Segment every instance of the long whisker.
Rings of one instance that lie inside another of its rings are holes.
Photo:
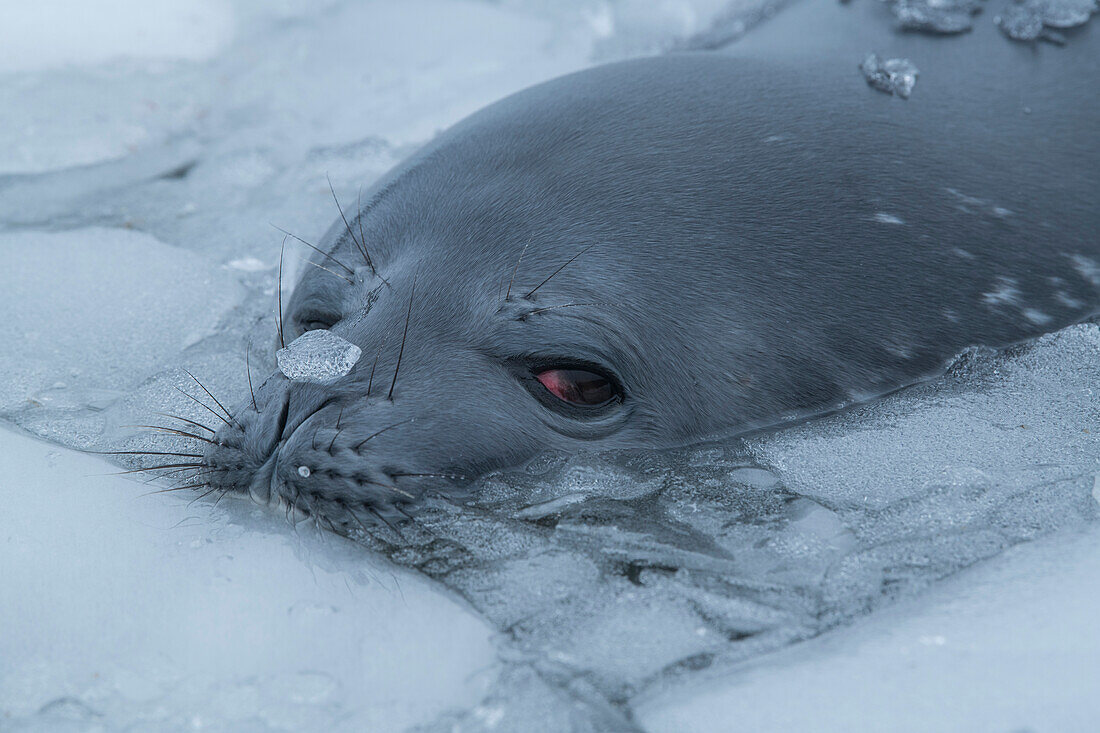
[[[197,501],[202,499],[218,490],[218,487],[214,487],[209,490],[203,493],[196,497],[190,502],[188,502],[188,506],[190,506]]]
[[[246,373],[249,389],[254,410],[258,412],[258,409],[252,382],[250,368],[250,357],[251,339],[246,347]]]
[[[326,179],[328,182],[331,194],[335,202],[348,234],[365,259],[372,272],[376,274],[376,270],[364,243],[360,243],[352,230],[343,210],[330,179],[326,173]]]
[[[153,425],[124,425],[119,427],[136,428],[142,428],[155,430],[171,434],[189,438],[216,445],[216,442],[208,438],[173,428]]]
[[[398,528],[397,528],[372,507],[367,510],[386,526],[404,542],[405,538]]]
[[[318,269],[326,272],[345,281],[352,285],[355,284],[353,280],[332,270],[310,260],[306,260],[306,263]]]
[[[200,468],[205,467],[200,463],[177,463],[175,464],[166,464],[111,473],[106,475],[124,475],[143,472],[158,470],[177,468]]]
[[[507,302],[510,298],[510,293],[520,264],[530,243],[530,240],[524,247],[518,260],[514,268],[504,300]]]
[[[172,387],[177,391],[189,398],[217,417],[231,427],[232,427],[232,423],[201,401],[178,387]]]
[[[525,298],[529,298],[540,288],[548,282],[559,273],[567,266],[587,251],[596,246],[597,242],[586,247],[565,262],[543,281],[534,288],[526,293]]]
[[[184,369],[182,370],[189,375],[226,415],[228,418],[232,419],[232,415],[208,389],[192,374],[188,370]]]
[[[467,477],[457,474],[435,473],[390,473],[390,477],[429,477],[455,479],[465,480]]]
[[[542,313],[546,313],[547,310],[556,310],[559,308],[574,308],[578,306],[597,306],[608,305],[605,303],[565,303],[565,304],[554,306],[548,306],[545,308],[537,308],[528,312],[524,317],[536,315]]]
[[[277,305],[278,309],[277,318],[277,322],[278,334],[281,348],[285,348],[283,321],[282,294],[282,283],[283,265],[285,250],[286,236],[284,236],[280,251],[280,255],[277,286]]]
[[[207,431],[213,434],[217,431],[205,425],[193,420],[172,414],[160,412],[153,413],[156,414],[173,419],[180,420],[180,421],[194,426]]]
[[[340,261],[332,255],[322,250],[318,247],[310,242],[276,225],[271,224],[274,228],[288,236],[305,245],[333,262],[347,271],[349,275],[354,275],[355,271]]]
[[[371,396],[371,391],[375,372],[380,356],[385,344],[385,335],[383,335],[382,339],[372,366],[368,381],[368,385],[366,394],[368,398]]]
[[[86,451],[89,453],[103,455],[150,455],[171,456],[186,457],[203,458],[202,454],[161,451],[149,451],[127,450],[121,451]]]
[[[393,398],[393,394],[402,360],[403,354],[408,332],[415,293],[416,280],[417,274],[414,272],[411,289],[403,335],[398,357],[393,378],[387,399],[392,402]]]
[[[358,451],[365,443],[382,434],[392,429],[408,423],[414,422],[416,418],[411,418],[392,424],[372,434],[357,444],[353,450]]]

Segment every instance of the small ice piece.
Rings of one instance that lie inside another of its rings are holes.
[[[1033,41],[1041,38],[1058,44],[1065,43],[1065,37],[1049,29],[1054,28],[1064,29],[1083,25],[1098,8],[1096,0],[1016,0],[1008,6],[994,20],[998,27],[1010,38],[1021,41]]]
[[[982,6],[978,0],[895,0],[891,8],[901,28],[905,30],[914,30],[940,34],[954,34],[969,31],[973,26],[973,16],[980,12]]]
[[[869,53],[860,64],[860,69],[869,85],[878,90],[891,94],[895,94],[904,99],[908,99],[917,79],[919,72],[915,65],[907,59],[899,58],[881,59],[874,53]]]
[[[360,358],[362,353],[360,348],[327,330],[319,329],[305,332],[289,345],[276,353],[277,364],[281,372],[292,381],[328,384],[348,374]]]

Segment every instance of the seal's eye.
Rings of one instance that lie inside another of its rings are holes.
[[[333,325],[340,321],[340,316],[328,312],[314,311],[310,310],[298,315],[296,319],[297,331],[302,332],[317,330],[324,330],[331,329]]]
[[[618,396],[617,389],[610,379],[597,373],[578,368],[557,368],[541,371],[535,375],[538,382],[557,398],[565,402],[583,406],[603,406]]]

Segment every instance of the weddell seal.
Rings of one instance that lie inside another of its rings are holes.
[[[1100,78],[1096,34],[1085,27],[1063,48],[1015,45],[991,30],[953,41],[894,34],[886,27],[828,28],[845,11],[833,4],[803,3],[816,8],[764,28],[729,52],[673,55],[611,64],[552,80],[499,101],[455,125],[384,177],[323,239],[313,262],[298,282],[283,314],[285,344],[309,330],[326,329],[362,352],[348,372],[324,384],[274,374],[233,413],[203,457],[209,485],[279,501],[339,524],[361,509],[392,518],[442,483],[521,463],[545,450],[670,447],[774,425],[874,397],[935,375],[968,346],[1002,347],[1096,314],[1100,300],[1100,159],[1097,142],[1100,101],[1081,81]],[[917,60],[922,80],[907,101],[869,89],[857,66],[872,43],[891,44]]]

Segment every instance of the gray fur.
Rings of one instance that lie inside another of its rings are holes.
[[[329,386],[293,384],[276,374],[237,413],[207,456],[215,485],[253,490],[328,516],[355,507],[382,510],[411,501],[437,479],[396,473],[474,475],[527,460],[542,449],[661,448],[769,426],[879,395],[934,375],[967,346],[1004,346],[1085,319],[1100,305],[1099,99],[1083,81],[1100,79],[1096,34],[1086,27],[1064,48],[1026,48],[985,31],[951,41],[894,35],[831,4],[804,3],[727,53],[671,56],[608,65],[548,82],[498,102],[454,126],[384,178],[350,221],[351,233],[362,232],[379,277],[372,273],[340,220],[321,246],[356,268],[355,284],[308,267],[286,308],[287,341],[324,313],[335,316],[332,331],[361,347],[364,356],[348,376]],[[559,413],[535,398],[526,364],[556,357],[602,364],[622,381],[624,402],[588,420]],[[917,57],[921,79],[908,102],[875,92],[865,85],[856,65],[873,43],[892,44]],[[415,276],[415,297],[393,400],[387,399]],[[591,247],[530,296],[530,290],[584,248]]]

